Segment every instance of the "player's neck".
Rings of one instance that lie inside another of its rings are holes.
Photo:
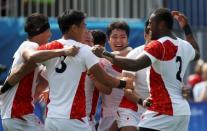
[[[167,36],[173,39],[177,39],[176,38],[171,31],[167,31],[162,33],[159,35],[159,38]]]
[[[125,48],[119,51],[113,51],[112,53],[116,55],[122,56],[126,56],[132,49],[131,47],[127,46]]]
[[[33,37],[29,37],[28,39],[29,41],[37,43],[39,46],[41,43],[39,40],[39,39]]]
[[[64,34],[63,37],[65,40],[71,39],[77,41],[79,40],[74,36],[69,34]]]

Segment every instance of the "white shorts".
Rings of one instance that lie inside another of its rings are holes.
[[[90,118],[88,118],[88,121],[90,126],[92,130],[92,131],[96,131],[96,127],[94,126],[96,126],[96,122],[94,118],[94,115],[90,121]]]
[[[164,131],[188,131],[188,126],[190,118],[190,116],[189,115],[177,116],[161,115],[158,112],[150,111],[147,110],[141,117],[139,125],[139,127],[149,128],[152,129]]]
[[[2,123],[4,131],[17,131],[15,130],[22,131],[44,131],[44,126],[41,122],[38,117],[33,114],[28,114],[30,115],[26,115],[21,118],[23,119],[18,118],[14,118],[2,119]]]
[[[118,127],[121,128],[127,126],[139,127],[138,126],[138,124],[140,119],[139,119],[141,115],[141,114],[133,110],[126,108],[118,108],[116,119]]]
[[[109,117],[105,117],[101,118],[99,122],[98,131],[109,131],[110,128],[115,120],[115,116],[111,116]]]
[[[45,125],[45,131],[92,131],[89,125],[87,117],[82,118],[82,121],[81,121],[77,119],[70,119],[54,118],[46,118]]]

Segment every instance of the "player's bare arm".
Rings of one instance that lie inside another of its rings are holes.
[[[37,101],[37,100],[46,102],[48,98],[46,97],[48,96],[43,94],[47,94],[45,93],[49,92],[49,86],[48,88],[49,84],[48,81],[41,75],[41,71],[38,75],[37,79],[38,83],[36,87],[36,88],[34,96],[34,100]]]
[[[78,53],[79,49],[79,47],[74,46],[71,46],[67,47],[62,48],[64,49],[48,50],[28,50],[28,49],[23,52],[23,54],[22,54],[25,60],[33,63],[40,63],[47,60],[55,57],[64,56],[74,56]]]
[[[101,92],[108,95],[111,94],[112,90],[112,88],[109,88],[97,81],[97,79],[91,74],[90,73],[90,77],[93,81],[93,83],[95,87],[96,88]]]
[[[195,58],[194,60],[198,60],[200,57],[200,52],[198,44],[193,35],[191,28],[189,24],[186,16],[180,12],[178,11],[172,11],[172,14],[174,18],[175,19],[177,20],[181,28],[184,30],[186,39],[193,47],[194,48],[196,53]]]
[[[24,63],[19,66],[14,69],[16,70],[12,70],[10,75],[8,76],[6,81],[2,87],[1,88],[0,94],[2,94],[13,87],[15,85],[26,75],[35,69],[36,65],[36,63],[40,63],[49,59],[60,56],[74,56],[78,53],[79,49],[79,47],[74,46],[70,46],[62,49],[48,50],[39,50],[41,51],[25,49],[25,51],[23,51],[23,56],[25,60],[25,63]]]
[[[99,82],[104,85],[106,86],[104,87],[111,88],[119,88],[123,89],[121,88],[131,89],[133,90],[134,89],[133,84],[133,80],[129,78],[123,77],[125,78],[119,79],[112,77],[105,72],[99,65],[100,64],[96,64],[92,67],[91,67],[89,71],[90,71],[97,80]]]

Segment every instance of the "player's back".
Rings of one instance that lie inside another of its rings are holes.
[[[194,59],[195,54],[194,50],[190,44],[186,41],[183,40],[179,38],[175,39],[173,39],[169,37],[163,37],[156,41],[152,44],[147,45],[148,47],[144,49],[147,52],[154,58],[151,58],[153,64],[152,65],[150,70],[149,81],[150,91],[153,102],[153,106],[148,109],[155,111],[165,114],[170,115],[189,115],[190,111],[189,106],[187,102],[182,96],[182,80],[184,76],[184,74],[190,61]],[[155,46],[156,50],[154,52],[148,48],[149,46]],[[158,59],[154,61],[152,59]]]
[[[52,42],[53,46],[51,49],[63,48],[65,46],[69,46],[74,45],[80,47],[79,53],[74,57],[64,57],[64,56],[56,58],[51,59],[46,62],[45,63],[47,70],[47,75],[49,83],[50,89],[49,97],[50,101],[48,105],[48,117],[63,118],[67,118],[65,119],[72,118],[70,119],[75,118],[79,119],[86,116],[85,107],[86,103],[85,102],[84,79],[85,81],[86,70],[93,66],[94,64],[98,63],[98,60],[96,56],[92,54],[92,53],[89,46],[85,45],[82,44],[73,40],[71,40],[59,39],[59,40]]]

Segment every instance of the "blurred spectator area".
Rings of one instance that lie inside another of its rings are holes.
[[[207,49],[207,44],[204,44],[205,41],[207,41],[207,26],[207,0],[0,0],[0,17],[12,17],[27,16],[34,12],[38,12],[42,13],[51,17],[55,17],[59,15],[66,9],[77,9],[85,12],[89,17],[108,18],[131,18],[146,19],[153,10],[160,7],[166,7],[172,10],[178,10],[184,13],[189,18],[189,22],[192,26],[195,33],[201,49],[201,57],[207,60],[207,52],[202,49]],[[178,35],[182,31],[175,25]]]
[[[0,0],[0,4],[1,16],[27,16],[33,12],[37,11],[49,16],[57,16],[63,12],[63,10],[68,9],[77,9],[86,12],[89,17],[112,17],[133,18],[143,18],[147,16],[153,9],[160,7],[162,7],[163,3],[163,0]]]

